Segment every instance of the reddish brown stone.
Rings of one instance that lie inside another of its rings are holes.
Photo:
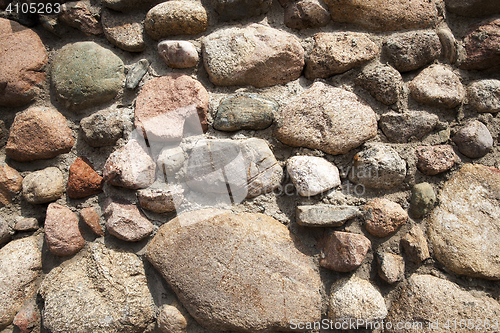
[[[75,28],[83,32],[88,35],[98,35],[103,33],[103,29],[101,25],[97,19],[93,16],[88,6],[85,1],[77,1],[73,2],[69,2],[61,5],[61,11],[58,17],[64,22],[70,26]]]
[[[466,58],[459,66],[460,68],[468,70],[482,70],[490,68],[500,68],[500,53],[498,47],[500,43],[500,19],[490,21],[483,22],[483,24],[468,34],[464,39]]]
[[[20,309],[13,320],[13,324],[18,328],[20,333],[28,333],[32,331],[35,327],[35,326],[40,324],[40,320],[41,318],[39,310],[34,302],[29,302]]]
[[[40,159],[50,159],[60,154],[69,152],[73,146],[75,141],[69,128],[65,117],[54,109],[35,108],[31,108],[27,110],[17,114],[10,129],[10,133],[6,148],[6,154],[11,158],[17,161],[23,162],[27,162]]]
[[[370,240],[363,235],[345,232],[336,231],[326,240],[324,248],[322,252],[322,258],[319,265],[328,269],[340,272],[348,272],[353,270],[360,266],[371,246]]]
[[[21,175],[14,169],[5,164],[5,165],[0,166],[0,204],[7,205],[12,202],[12,197],[22,189],[22,183],[23,179]]]
[[[16,107],[24,105],[32,101],[39,92],[39,85],[45,80],[46,76],[42,71],[42,67],[47,63],[48,59],[46,50],[41,40],[35,32],[11,20],[0,18],[0,65],[0,102],[0,106]]]
[[[200,82],[184,74],[170,74],[165,76],[149,80],[143,87],[136,100],[135,119],[135,127],[150,140],[157,141],[180,141],[183,135],[185,125],[189,126],[194,131],[198,130],[200,134],[208,129],[207,124],[207,115],[209,96],[207,91]]]
[[[417,147],[415,151],[418,160],[417,165],[418,169],[423,173],[427,175],[435,175],[448,170],[453,166],[456,160],[456,156],[451,145],[440,145],[438,146],[425,146]]]
[[[153,230],[153,225],[136,206],[127,201],[113,201],[109,197],[105,203],[104,213],[107,219],[106,222],[106,230],[112,235],[122,240],[133,242],[139,241],[145,238],[151,234]]]
[[[99,222],[99,215],[93,207],[88,207],[81,210],[80,214],[84,223],[92,230],[92,232],[98,236],[102,236],[105,234],[104,233],[101,226]]]
[[[74,161],[70,167],[68,180],[67,193],[70,198],[77,199],[82,198],[102,192],[103,178],[95,172],[91,163],[86,157],[79,157]]]
[[[64,256],[68,256],[73,255],[80,251],[85,245],[85,240],[82,235],[79,225],[79,220],[76,214],[69,209],[56,203],[50,203],[47,209],[45,223],[45,240],[48,248],[53,255]]]
[[[378,198],[367,203],[364,207],[366,214],[366,228],[369,233],[377,237],[385,237],[393,233],[408,220],[408,213],[398,204],[389,200],[381,198]]]
[[[401,239],[401,244],[402,244],[406,254],[409,258],[411,260],[416,263],[419,263],[430,257],[427,241],[423,232],[421,228],[417,224]]]

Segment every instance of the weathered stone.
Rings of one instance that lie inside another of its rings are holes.
[[[24,198],[31,204],[38,204],[47,203],[59,199],[65,191],[65,185],[62,173],[57,167],[49,167],[42,170],[36,171],[29,174],[24,178],[22,185],[22,193]]]
[[[176,307],[169,305],[164,305],[160,308],[157,320],[158,326],[162,333],[182,333],[186,332],[187,325],[188,325],[187,321],[185,317]]]
[[[412,138],[421,139],[432,131],[435,127],[439,120],[439,116],[423,111],[407,111],[403,113],[392,112],[384,114],[380,117],[379,125],[383,132],[390,141],[400,143],[406,143]]]
[[[215,9],[219,16],[219,21],[224,22],[232,20],[238,20],[242,19],[261,15],[266,13],[271,9],[272,0],[234,0],[230,1],[224,0],[215,0]]]
[[[103,0],[102,5],[113,10],[123,12],[133,12],[139,9],[148,9],[158,4],[163,2],[163,0]]]
[[[158,52],[162,57],[170,68],[188,68],[196,66],[198,62],[199,58],[198,53],[195,47],[192,43],[188,41],[167,40],[159,43],[158,46]]]
[[[11,127],[8,141],[6,147],[6,155],[17,161],[23,162],[27,162],[39,159],[49,159],[70,151],[73,146],[75,141],[72,135],[72,130],[68,127],[66,118],[54,109],[32,108],[17,114]]]
[[[414,225],[410,231],[406,235],[401,238],[401,243],[405,251],[407,257],[415,263],[419,263],[425,260],[430,257],[427,241],[424,234],[422,230],[418,225]]]
[[[144,40],[144,28],[141,22],[143,19],[143,15],[139,13],[126,13],[126,14],[117,12],[104,8],[102,9],[101,16],[101,20],[105,36],[109,42],[123,50],[131,52],[141,52],[145,50],[146,46]]]
[[[70,198],[78,199],[93,195],[102,192],[103,178],[95,172],[91,163],[86,157],[78,157],[71,165],[69,171],[67,190],[67,193]]]
[[[404,180],[406,176],[406,163],[393,148],[385,145],[376,145],[359,152],[355,155],[352,169],[349,173],[349,178],[352,182],[364,185],[368,187],[380,189],[391,189],[401,184]]]
[[[52,203],[48,206],[44,225],[45,235],[45,241],[50,252],[55,255],[62,256],[70,256],[75,254],[81,250],[85,245],[85,240],[79,227],[79,220],[77,215],[68,208],[56,203]]]
[[[163,174],[170,176],[175,174],[182,166],[185,160],[184,152],[181,147],[169,148],[171,147],[166,147],[162,149],[157,159],[157,164],[160,171],[163,171]]]
[[[288,6],[285,7],[284,22],[287,27],[295,29],[318,28],[326,26],[331,21],[330,14],[318,1],[312,0],[301,0],[292,3]]]
[[[59,101],[67,108],[74,111],[81,110],[93,106],[104,103],[114,98],[122,87],[125,78],[124,73],[124,65],[121,59],[111,51],[100,46],[93,42],[79,42],[63,46],[57,53],[53,62],[51,74],[52,83],[55,90],[55,94]]]
[[[0,330],[11,324],[17,312],[22,306],[24,302],[34,296],[36,291],[36,282],[41,273],[42,267],[42,255],[39,246],[39,237],[33,236],[31,237],[18,239],[11,242],[0,249],[0,265],[3,269],[0,270],[0,300]]]
[[[471,120],[459,129],[453,138],[453,140],[457,145],[461,153],[471,158],[480,158],[487,154],[493,148],[493,139],[487,127],[482,123],[476,120]]]
[[[498,204],[500,189],[500,171],[496,168],[479,165],[467,164],[448,181],[444,185],[439,196],[439,206],[434,209],[429,219],[428,236],[433,245],[435,257],[448,268],[457,273],[470,276],[496,280],[500,279],[500,263],[498,259],[498,254],[500,250],[500,232],[499,224],[500,208]]]
[[[418,69],[430,63],[441,55],[441,43],[438,35],[433,31],[413,31],[395,35],[387,39],[384,45],[384,48],[396,69],[401,72],[406,72]]]
[[[440,18],[439,13],[440,1],[414,0],[403,0],[395,2],[380,1],[338,0],[326,0],[325,2],[329,8],[333,21],[338,22],[353,23],[367,29],[377,31],[387,31],[409,29],[426,28],[435,26]]]
[[[93,207],[86,207],[88,208],[84,208],[80,211],[80,215],[82,219],[82,220],[90,229],[95,235],[99,236],[103,236],[105,234],[104,233],[100,224],[99,219],[99,215]]]
[[[343,154],[359,146],[368,140],[376,136],[377,132],[376,115],[370,106],[353,93],[318,82],[316,82],[297,99],[291,102],[281,110],[281,118],[278,119],[274,134],[281,142],[294,147],[307,147],[313,149],[319,149],[331,155]]]
[[[336,74],[342,73],[359,66],[374,58],[379,52],[377,45],[368,38],[366,34],[350,32],[341,32],[337,33],[318,33],[314,35],[314,45],[312,51],[310,51],[306,58],[305,76],[310,80],[317,78],[326,78]]]
[[[246,213],[236,215],[226,211],[210,209],[185,213],[167,223],[162,225],[154,238],[148,245],[147,258],[164,277],[176,293],[179,299],[192,316],[207,329],[224,331],[228,330],[246,332],[286,330],[290,327],[290,317],[302,322],[320,321],[321,317],[321,297],[319,291],[321,284],[319,275],[313,267],[309,257],[297,248],[300,244],[285,226],[267,215]]]
[[[495,113],[500,111],[500,80],[489,79],[491,80],[484,80],[476,81],[472,83],[468,86],[468,95],[470,104],[474,107],[477,112],[488,112]]]
[[[423,324],[419,327],[414,325],[396,329],[395,325],[387,332],[413,332],[417,331],[426,333],[450,331],[446,326],[447,322],[452,331],[459,332],[472,332],[476,329],[466,329],[466,325],[461,324],[463,329],[459,329],[459,323],[468,323],[471,328],[469,320],[476,322],[476,318],[481,318],[481,325],[487,321],[491,329],[500,311],[499,303],[490,297],[476,297],[452,282],[429,275],[421,275],[413,274],[396,297],[385,321],[395,323],[399,322]]]
[[[401,74],[391,66],[379,64],[375,66],[365,68],[361,74],[355,80],[356,84],[368,90],[373,97],[384,104],[389,105],[396,103],[401,95],[403,86],[403,80]]]
[[[125,85],[127,89],[135,89],[139,84],[142,79],[147,72],[149,67],[149,61],[146,59],[141,59],[141,60],[134,64],[129,70],[126,77],[126,83]]]
[[[112,153],[108,158],[103,169],[103,175],[104,181],[112,185],[132,189],[145,188],[149,186],[154,182],[156,165],[144,147],[136,140],[132,139],[124,146]]]
[[[436,200],[435,193],[432,186],[428,183],[421,183],[419,184],[415,184],[412,189],[412,195],[410,203],[410,212],[413,217],[417,218],[421,218],[431,211],[434,207]]]
[[[359,208],[354,206],[344,206],[322,205],[309,205],[305,206],[298,206],[296,212],[296,222],[300,225],[310,227],[338,227],[343,225],[347,221],[353,218],[359,217],[361,214]]]
[[[155,40],[174,35],[194,35],[205,31],[208,26],[208,19],[206,10],[200,3],[192,1],[179,1],[174,0],[161,3],[149,10],[146,16],[144,23],[145,29],[148,35]]]
[[[295,36],[279,30],[259,24],[251,24],[243,28],[223,28],[209,35],[203,39],[203,59],[205,68],[212,83],[219,86],[250,85],[257,87],[266,87],[278,84],[284,84],[300,77],[304,64],[304,50],[299,41]]]
[[[270,126],[274,119],[274,115],[278,110],[279,106],[277,102],[271,99],[256,94],[244,93],[237,93],[237,94],[226,98],[220,102],[214,121],[213,126],[216,130],[227,131],[236,131],[241,129],[254,130],[259,130],[264,129]]]
[[[14,196],[22,190],[22,185],[23,179],[21,175],[17,171],[6,164],[2,164],[4,165],[0,165],[0,205],[7,205],[11,203]]]
[[[9,227],[7,222],[1,218],[0,219],[0,245],[2,245],[10,241],[11,237],[10,230],[9,232]]]
[[[329,310],[328,317],[335,322],[341,323],[345,321],[350,322],[375,322],[383,320],[387,315],[388,311],[385,304],[384,298],[378,290],[373,284],[366,280],[361,279],[353,275],[353,277],[341,279],[332,285],[329,303]],[[360,325],[360,328],[366,325]]]
[[[209,97],[208,93],[201,83],[187,75],[183,74],[171,74],[149,80],[142,88],[136,100],[135,116],[134,120],[135,126],[140,134],[146,136],[148,140],[157,141],[180,141],[183,136],[185,126],[197,132],[195,134],[201,134],[207,130],[207,114]]]
[[[89,248],[89,252],[76,261],[54,268],[44,279],[40,288],[40,293],[44,300],[43,323],[46,330],[53,332],[66,332],[83,333],[87,332],[124,333],[137,333],[144,332],[147,326],[154,321],[155,307],[149,291],[142,260],[133,253],[108,249],[102,244],[94,243]]]
[[[392,284],[403,280],[404,278],[405,265],[403,257],[389,253],[377,253],[378,271],[379,276],[388,283]]]
[[[301,196],[313,196],[339,186],[341,183],[338,169],[335,165],[320,157],[306,156],[294,156],[287,160],[286,169],[296,189]]]
[[[377,237],[385,237],[394,233],[399,227],[407,222],[408,218],[408,214],[400,205],[392,201],[382,198],[378,198],[368,202],[364,207],[365,215],[365,226],[367,231],[371,234]]]
[[[145,238],[151,234],[153,230],[153,225],[139,210],[136,205],[134,205],[126,201],[114,201],[108,197],[104,205],[104,212],[106,219],[106,230],[112,235],[122,240],[133,242],[139,241]]]
[[[421,146],[416,148],[415,151],[417,159],[417,166],[419,170],[423,173],[427,175],[435,175],[446,171],[450,169],[455,163],[457,158],[453,150],[452,146],[448,145],[440,145],[438,146]]]
[[[30,231],[37,230],[39,227],[39,223],[37,219],[35,218],[20,218],[15,224],[13,229],[17,231]]]
[[[261,139],[253,138],[245,140],[200,140],[193,149],[189,157],[186,177],[188,186],[193,190],[206,193],[228,193],[228,185],[234,200],[240,202],[244,199],[254,197],[272,191],[279,186],[283,175],[283,170],[265,141]]]
[[[348,272],[354,270],[360,266],[371,246],[370,240],[363,235],[346,232],[334,231],[325,242],[325,245],[322,252],[320,263],[321,266],[334,271],[343,272]]]
[[[481,16],[488,16],[500,13],[500,3],[495,1],[483,0],[445,0],[446,5],[446,9],[451,12],[464,16],[480,17]]]
[[[409,84],[411,95],[416,101],[432,105],[443,106],[449,108],[453,108],[459,105],[465,97],[465,90],[461,83],[459,77],[444,65],[431,65],[431,66],[421,71]]]
[[[40,85],[44,82],[46,77],[43,68],[48,61],[47,52],[42,42],[36,33],[32,30],[28,29],[16,22],[2,18],[0,18],[0,44],[2,47],[0,54],[0,63],[5,65],[0,66],[0,106],[15,107],[27,104],[33,100],[38,94],[40,90]]]
[[[437,33],[441,43],[442,50],[441,55],[445,58],[449,60],[449,62],[453,64],[456,63],[458,56],[457,43],[453,34],[450,28],[446,26],[437,29]]]
[[[141,207],[156,213],[164,213],[174,211],[182,202],[184,198],[183,193],[184,191],[182,187],[178,185],[171,185],[164,183],[154,184],[148,188],[137,191],[137,196]]]
[[[18,329],[20,333],[29,333],[36,330],[35,326],[40,327],[41,323],[41,315],[36,303],[34,301],[30,301],[23,306],[16,315],[13,321],[14,326]]]
[[[92,147],[101,147],[114,145],[118,139],[122,136],[123,130],[123,120],[122,120],[119,112],[114,110],[102,110],[80,120],[80,127],[83,135],[83,139]]]
[[[103,29],[101,25],[97,19],[92,15],[90,8],[90,2],[82,1],[75,1],[63,3],[60,7],[59,19],[66,24],[83,32],[87,35],[98,35],[103,33]]]
[[[498,45],[500,42],[500,19],[492,19],[482,23],[483,24],[465,36],[464,43],[466,54],[466,59],[457,65],[462,69],[471,70],[482,70],[490,68],[496,68],[500,67],[500,54],[498,51]]]

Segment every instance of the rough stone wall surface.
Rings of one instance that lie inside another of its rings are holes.
[[[497,0],[233,0],[103,0],[71,2],[0,0],[0,170],[0,333],[119,332],[269,332],[289,330],[323,332],[355,327],[361,332],[500,332],[500,7]],[[54,241],[65,251],[54,249]]]

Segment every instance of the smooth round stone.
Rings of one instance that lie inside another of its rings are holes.
[[[172,0],[161,3],[152,8],[147,14],[144,24],[146,31],[150,37],[156,40],[169,36],[176,35],[194,35],[205,31],[208,26],[208,20],[207,13],[204,7],[199,3],[191,1],[180,1]]]
[[[470,158],[480,158],[487,154],[493,148],[493,139],[487,127],[482,123],[476,120],[472,120],[460,128],[453,138],[453,140],[457,145],[461,153]]]
[[[55,93],[59,101],[67,108],[74,111],[80,110],[106,102],[114,98],[122,87],[125,78],[124,71],[124,65],[121,59],[111,51],[100,46],[93,42],[80,42],[72,44],[66,45],[59,51],[54,60],[52,70],[52,82],[55,89]]]
[[[47,203],[59,199],[65,191],[65,186],[63,174],[57,167],[49,167],[48,168],[31,173],[26,176],[23,181],[23,188],[22,193],[27,202],[34,204],[38,204]]]
[[[218,130],[223,131],[236,131],[242,129],[259,130],[264,129],[270,126],[274,119],[274,113],[278,111],[279,106],[277,102],[268,98],[263,97],[256,94],[241,93],[227,98],[221,101],[216,115],[214,120],[213,127]]]
[[[167,40],[159,43],[158,46],[158,52],[162,57],[169,67],[174,68],[188,68],[196,66],[199,59],[198,53],[194,45],[187,41],[181,41]]]
[[[126,51],[133,52],[140,52],[145,50],[146,48],[143,37],[144,33],[144,28],[141,22],[144,18],[142,14],[130,13],[125,14],[117,12],[104,8],[101,15],[101,21],[105,35],[110,43]]]

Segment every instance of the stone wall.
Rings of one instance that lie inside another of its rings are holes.
[[[500,79],[500,3],[486,0],[405,0],[401,1],[293,0],[202,1],[114,0],[25,4],[0,0],[0,219],[0,332],[242,332],[354,330],[374,332],[498,331],[500,314]]]

